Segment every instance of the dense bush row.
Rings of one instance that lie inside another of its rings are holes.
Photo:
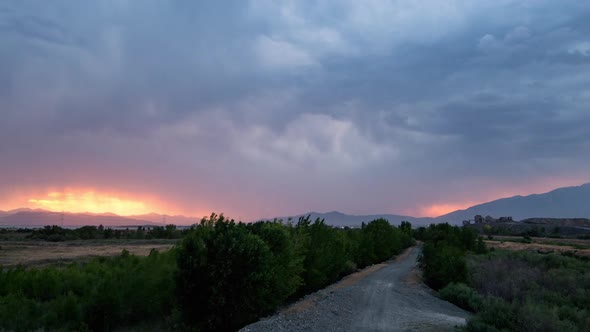
[[[426,229],[418,229],[416,235],[425,241],[422,262],[426,282],[434,288],[439,289],[442,298],[476,314],[464,329],[471,331],[587,331],[590,324],[590,261],[556,254],[544,255],[528,252],[491,251],[486,253],[485,247],[481,241],[469,234],[467,229],[461,229],[444,225],[433,225]]]
[[[422,227],[416,230],[415,235],[416,239],[424,241],[423,251],[419,259],[423,272],[425,282],[431,287],[437,290],[452,282],[465,282],[468,276],[467,272],[466,255],[468,252],[485,253],[486,249],[484,242],[471,228],[452,226],[446,224],[431,225],[427,228]]]
[[[79,228],[71,229],[64,228],[54,225],[32,230],[28,238],[44,240],[54,242],[58,242],[70,240],[116,239],[177,239],[182,237],[187,232],[177,229],[175,225],[170,224],[165,226],[149,226],[151,227],[138,226],[137,229],[115,229],[101,226],[84,226]]]
[[[277,306],[290,299],[321,288],[354,271],[358,268],[388,259],[412,243],[411,228],[408,223],[403,230],[390,225],[386,220],[381,219],[372,221],[360,229],[338,229],[327,225],[319,219],[312,222],[309,218],[300,218],[296,225],[273,222],[262,222],[251,224],[236,223],[221,216],[213,215],[195,227],[178,248],[178,284],[180,307],[186,322],[203,330],[233,330],[275,310]]]
[[[451,285],[446,288],[463,288],[469,295],[466,302],[471,310],[476,312],[475,317],[469,322],[467,330],[472,331],[587,331],[590,324],[590,262],[577,258],[554,254],[544,255],[528,252],[515,252],[497,251],[487,255],[470,258],[468,266],[471,273],[466,285]],[[449,293],[457,293],[450,289]]]
[[[558,238],[562,237],[563,227],[555,226],[539,226],[527,224],[520,224],[507,226],[500,224],[498,225],[483,225],[483,227],[476,227],[479,225],[472,225],[467,227],[482,231],[486,235],[491,237],[495,235],[518,236],[543,237],[549,237]]]
[[[173,282],[176,271],[174,251],[162,253],[153,250],[148,257],[141,258],[130,255],[125,251],[117,258],[98,258],[84,264],[73,264],[66,268],[27,269],[23,268],[9,269],[0,273],[0,330],[19,331],[50,330],[80,331],[87,330],[99,331],[110,330],[116,326],[131,325],[152,317],[166,317],[175,303]]]
[[[87,263],[77,263],[64,268],[27,269],[23,268],[0,270],[0,330],[30,331],[43,328],[47,330],[88,330],[99,331],[112,330],[116,327],[129,326],[154,319],[164,326],[209,331],[234,330],[272,311],[285,302],[325,286],[361,267],[388,259],[412,243],[410,223],[406,223],[400,228],[392,226],[384,219],[372,221],[360,229],[339,229],[327,225],[321,220],[300,219],[296,224],[276,222],[238,223],[214,214],[191,228],[178,246],[169,252],[161,253],[154,251],[147,257],[136,257],[124,252],[120,257],[95,259]]]

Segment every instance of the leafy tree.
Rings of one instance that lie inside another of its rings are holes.
[[[430,243],[426,243],[423,248],[423,253],[421,259],[421,265],[424,271],[424,279],[429,286],[437,290],[453,282],[458,283],[467,281],[467,267],[465,259],[465,252],[458,248],[447,244],[437,245]]]
[[[199,326],[202,330],[219,331],[227,331],[234,330],[254,320],[261,315],[269,312],[285,298],[278,298],[267,285],[279,282],[272,266],[273,256],[269,247],[261,238],[247,231],[246,226],[213,214],[209,219],[204,219],[182,242],[178,250],[178,264],[177,291],[181,309],[187,322]]]
[[[60,268],[25,269],[21,268],[0,269],[0,330],[16,331],[49,330],[103,331],[133,326],[153,317],[160,323],[171,324],[170,329],[184,328],[205,331],[217,330],[221,331],[234,330],[274,310],[289,299],[317,290],[362,266],[388,259],[408,245],[412,230],[409,222],[400,229],[382,219],[365,223],[362,229],[341,229],[329,226],[319,219],[312,222],[309,216],[300,218],[296,225],[279,221],[245,224],[226,219],[223,215],[213,214],[187,231],[181,231],[172,225],[149,228],[140,226],[135,230],[88,226],[77,229],[65,229],[58,226],[49,226],[30,232],[31,238],[60,241],[72,239],[117,238],[173,238],[185,236],[177,248],[161,253],[153,249],[147,257],[137,257],[125,250],[117,257],[102,257]],[[464,243],[468,237],[456,235],[454,242]]]
[[[84,264],[72,264],[64,268],[50,268],[35,269],[15,268],[0,271],[0,330],[17,331],[50,330],[82,331],[86,330],[101,331],[134,324],[143,321],[148,317],[165,317],[170,314],[174,303],[174,272],[176,268],[173,251],[168,253],[141,258],[130,255],[123,255],[112,258],[103,257],[94,259]]]
[[[84,240],[95,239],[96,239],[99,231],[97,227],[95,226],[84,226],[77,229],[76,232],[79,237]]]
[[[275,299],[280,302],[271,305],[276,306],[283,300],[295,293],[303,283],[301,275],[303,271],[303,264],[304,258],[292,238],[291,227],[287,227],[278,221],[273,222],[259,222],[249,225],[249,230],[254,234],[260,237],[268,246],[271,252],[271,266],[274,283],[268,285],[270,293],[275,294]]]
[[[402,221],[399,228],[403,233],[407,234],[412,235],[412,224],[408,221]]]
[[[336,280],[340,277],[346,263],[345,248],[345,239],[338,231],[332,227],[325,224],[324,220],[316,219],[312,224],[308,217],[301,217],[296,227],[297,240],[300,244],[305,257],[304,262],[303,280],[304,280],[303,292],[309,292],[320,288]]]
[[[366,251],[366,256],[370,263],[380,262],[391,258],[395,254],[399,253],[402,247],[401,238],[401,232],[397,229],[391,226],[387,220],[381,218],[369,222],[363,230],[364,240],[364,247]]]
[[[424,278],[427,284],[435,289],[440,289],[453,282],[458,283],[467,281],[467,267],[465,259],[467,251],[480,252],[486,252],[485,244],[471,228],[452,226],[446,223],[436,225],[432,224],[420,234],[425,242],[422,254],[420,257],[420,263],[424,271]]]

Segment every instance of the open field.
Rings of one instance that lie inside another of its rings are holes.
[[[580,247],[577,249],[590,249],[590,239],[582,239],[562,238],[540,237],[531,237],[532,244],[533,243],[547,244],[554,245],[563,246],[567,246]],[[520,236],[493,236],[493,241],[516,242],[522,242],[524,237]]]
[[[92,257],[103,256],[113,256],[118,255],[125,249],[132,254],[143,256],[148,255],[151,249],[155,249],[161,251],[171,249],[179,240],[126,240],[97,240],[77,241],[59,242],[33,241],[0,241],[0,266],[8,267],[17,265],[34,266],[41,266],[65,264],[77,260],[84,260]]]
[[[543,238],[530,238],[532,243],[526,243],[523,241],[524,237],[508,236],[496,236],[491,240],[485,240],[487,246],[493,248],[504,249],[516,251],[536,251],[542,253],[548,253],[552,252],[559,253],[564,253],[568,252],[579,257],[590,257],[590,240],[576,239]]]

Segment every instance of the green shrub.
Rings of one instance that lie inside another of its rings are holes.
[[[590,263],[580,259],[553,254],[543,255],[527,252],[509,252],[498,250],[485,256],[471,256],[469,265],[471,270],[469,284],[484,300],[480,308],[475,308],[476,314],[469,322],[466,330],[475,331],[492,331],[496,330],[519,331],[586,331],[590,323]]]
[[[323,220],[316,219],[312,224],[308,218],[301,218],[298,223],[295,230],[297,241],[300,243],[302,252],[304,256],[302,277],[304,284],[300,291],[300,294],[308,293],[321,288],[339,279],[343,273],[347,259],[346,254],[346,238],[342,232],[330,226],[325,224]]]
[[[22,268],[8,269],[0,272],[0,330],[26,331],[43,329],[48,330],[81,330],[90,329],[95,331],[110,330],[118,326],[132,325],[149,317],[164,317],[169,314],[174,303],[174,272],[176,268],[173,253],[168,253],[141,258],[129,255],[110,258],[98,258],[84,264],[73,264],[64,268],[26,269]]]
[[[420,265],[423,269],[425,282],[431,287],[437,290],[442,288],[451,283],[465,283],[468,277],[467,266],[465,257],[468,252],[473,252],[482,254],[488,252],[482,238],[477,235],[473,229],[465,227],[450,226],[448,223],[443,224],[432,224],[427,228],[422,229],[416,234],[425,242],[423,248],[422,253],[419,258]]]
[[[360,266],[376,263],[389,258],[401,251],[404,245],[404,233],[407,238],[411,232],[410,224],[405,225],[405,233],[383,220],[370,221],[363,229],[338,229],[325,224],[323,220],[318,219],[312,222],[309,216],[300,218],[296,225],[273,222],[261,222],[245,225],[213,214],[191,230],[178,248],[178,259],[177,292],[179,307],[186,323],[202,330],[234,330],[274,310],[288,299],[303,295],[321,288],[356,270]]]
[[[275,222],[261,222],[245,225],[214,214],[186,232],[171,226],[118,230],[92,226],[71,230],[55,226],[48,226],[31,232],[31,238],[57,240],[107,238],[174,238],[185,235],[179,246],[168,252],[152,250],[148,257],[138,257],[125,250],[118,257],[102,257],[60,268],[27,269],[23,268],[0,269],[0,330],[17,331],[46,330],[99,331],[114,330],[124,327],[140,327],[154,320],[172,329],[185,328],[189,330],[234,330],[262,316],[270,313],[286,301],[321,288],[358,268],[389,259],[411,243],[412,225],[404,222],[402,231],[385,220],[371,221],[361,229],[339,229],[325,224],[323,220],[310,221],[309,216],[301,218],[297,224]]]
[[[567,320],[561,320],[558,313],[558,308],[549,306],[543,303],[533,303],[527,302],[518,309],[518,314],[516,323],[514,327],[515,330],[524,331],[545,331],[549,332],[572,331],[577,331],[578,329],[574,322]]]
[[[488,250],[484,242],[482,237],[478,237],[476,245],[474,252],[477,254],[484,254],[488,252]]]
[[[401,252],[402,248],[402,232],[398,229],[391,226],[387,220],[381,218],[369,222],[362,230],[365,242],[366,256],[370,261],[372,263],[384,261]]]
[[[492,297],[486,297],[484,301],[481,309],[474,320],[479,321],[484,324],[492,326],[499,330],[507,330],[512,331],[517,319],[517,316],[514,305],[500,298]]]
[[[451,283],[444,288],[439,292],[441,298],[454,304],[466,310],[474,312],[482,308],[483,301],[483,297],[480,295],[473,289],[466,285],[462,283]]]
[[[353,273],[358,270],[357,264],[352,261],[349,260],[345,262],[344,266],[343,271],[342,270],[343,275],[347,275]]]
[[[277,294],[273,293],[273,289],[280,289],[280,275],[273,274],[278,267],[273,266],[273,256],[269,247],[260,237],[249,232],[245,225],[236,223],[221,216],[212,215],[210,219],[202,221],[182,242],[178,250],[178,263],[177,292],[185,320],[192,325],[199,326],[202,330],[214,331],[221,330],[225,331],[234,330],[254,320],[261,315],[268,313],[290,295],[288,291]]]
[[[447,244],[440,244],[436,246],[431,243],[425,243],[423,249],[423,253],[421,257],[421,265],[425,282],[431,287],[436,290],[440,289],[448,284],[453,282],[458,283],[467,281],[467,267],[465,259],[465,252],[458,248]]]
[[[270,265],[271,269],[270,273],[273,277],[273,282],[268,285],[268,291],[274,295],[278,302],[272,306],[274,307],[296,292],[303,283],[302,274],[304,257],[293,239],[288,227],[278,222],[258,222],[248,225],[250,231],[261,238],[268,246],[271,252]]]

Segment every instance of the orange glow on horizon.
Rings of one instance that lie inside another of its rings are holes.
[[[548,178],[538,181],[530,183],[525,186],[510,186],[502,185],[495,187],[488,187],[486,191],[475,193],[470,193],[470,200],[459,203],[443,203],[420,207],[416,210],[409,212],[418,212],[419,216],[430,217],[438,217],[454,211],[467,209],[475,205],[481,204],[502,198],[511,197],[516,195],[520,195],[524,196],[532,194],[542,194],[561,187],[576,186],[588,182],[587,178],[581,179],[575,178]]]
[[[437,204],[433,205],[420,209],[420,216],[431,217],[437,217],[454,211],[468,208],[475,204],[468,203],[463,204]]]
[[[154,213],[171,216],[181,215],[191,217],[209,215],[208,210],[196,209],[186,209],[173,202],[166,201],[152,193],[135,193],[118,190],[102,189],[90,187],[72,187],[58,188],[52,187],[43,189],[23,189],[10,193],[4,197],[0,197],[0,211],[8,211],[21,208],[40,209],[55,212],[84,213],[92,213],[96,214],[111,213],[122,216],[130,216]]]
[[[148,213],[153,212],[151,206],[140,200],[122,198],[118,195],[94,192],[95,191],[86,191],[82,192],[50,192],[43,197],[32,198],[28,199],[29,206],[54,211],[64,211],[76,213],[86,212],[97,213],[114,213],[120,215],[131,215]]]
[[[187,215],[185,210],[178,210],[177,206],[161,200],[157,196],[144,194],[140,195],[109,190],[107,191],[89,188],[66,188],[64,189],[55,189],[15,192],[1,201],[0,210],[10,210],[20,208],[42,209],[57,212],[83,213],[87,212],[99,214],[104,213],[113,213],[118,215],[125,216],[154,213],[169,215]]]
[[[6,211],[21,208],[43,209],[56,212],[89,213],[113,213],[123,216],[157,213],[170,216],[181,215],[192,217],[208,216],[213,211],[223,211],[224,207],[230,206],[232,202],[221,202],[213,201],[201,202],[202,206],[192,204],[186,196],[158,190],[150,191],[146,188],[140,189],[108,187],[79,184],[68,186],[27,186],[19,188],[10,188],[0,191],[0,210]],[[392,209],[391,213],[402,213],[409,216],[424,217],[437,217],[445,214],[504,197],[508,197],[519,194],[524,195],[535,193],[544,193],[559,187],[578,185],[589,180],[582,181],[572,178],[549,178],[542,181],[532,182],[525,185],[496,183],[490,185],[478,183],[476,187],[486,189],[468,191],[469,188],[456,190],[455,195],[447,197],[439,197],[432,201],[418,201],[404,210]],[[243,206],[231,212],[232,216],[248,216],[244,219],[260,218],[260,215],[285,215],[282,211],[259,212],[254,207]],[[300,211],[306,211],[305,207],[299,207]]]

